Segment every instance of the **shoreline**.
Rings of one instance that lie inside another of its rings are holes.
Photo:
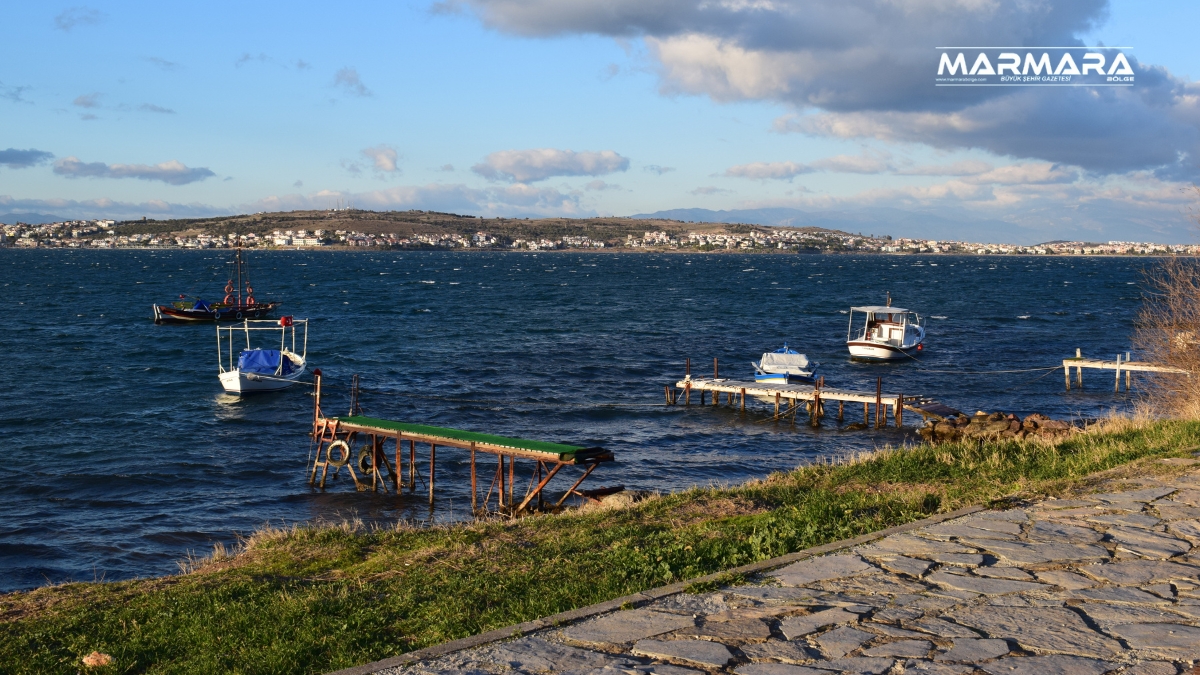
[[[749,564],[971,506],[1007,506],[1025,499],[1068,495],[1095,483],[1097,476],[1167,471],[1160,458],[1191,457],[1200,442],[1200,422],[1149,422],[1120,418],[1056,441],[967,442],[885,449],[836,464],[811,464],[733,486],[698,488],[656,496],[622,508],[577,510],[512,520],[495,519],[422,529],[404,526],[371,529],[354,522],[259,530],[234,553],[218,547],[208,559],[190,561],[185,574],[120,582],[66,584],[0,595],[0,669],[12,672],[73,672],[81,657],[95,650],[112,655],[119,668],[257,672],[314,672],[350,667],[669,584],[682,583]]]

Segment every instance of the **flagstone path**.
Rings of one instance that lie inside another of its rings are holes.
[[[1159,675],[1200,674],[1200,471],[1174,478],[1140,480],[1136,489],[1033,503],[1006,511],[983,511],[800,562],[762,574],[750,583],[700,595],[676,594],[639,608],[607,613],[578,622],[404,666],[377,671],[382,675],[515,675],[545,673],[572,675],[801,675],[921,673],[935,675]]]

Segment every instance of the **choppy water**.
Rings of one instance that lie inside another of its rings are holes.
[[[688,356],[700,375],[719,357],[723,376],[750,375],[749,361],[786,341],[820,361],[830,386],[871,388],[880,374],[886,391],[931,395],[960,408],[1089,417],[1129,404],[1097,373],[1085,392],[1064,393],[1061,371],[962,376],[961,371],[1010,370],[1054,365],[1077,348],[1106,359],[1127,348],[1145,260],[1126,258],[944,257],[644,254],[333,252],[251,253],[257,295],[283,300],[285,313],[312,318],[309,359],[336,386],[361,373],[366,414],[515,436],[602,445],[615,451],[618,462],[602,467],[590,484],[661,490],[746,479],[810,460],[905,440],[901,430],[846,433],[767,423],[766,406],[744,417],[727,408],[663,406],[663,386],[680,378]],[[228,255],[218,251],[68,251],[0,250],[0,254],[0,304],[4,316],[0,432],[7,466],[0,476],[0,591],[69,580],[114,579],[174,572],[177,560],[264,524],[350,516],[385,519],[430,517],[423,495],[358,495],[342,480],[323,494],[304,482],[312,399],[303,388],[238,400],[222,393],[216,377],[216,340],[211,326],[154,326],[149,306],[184,293],[221,293]],[[843,346],[849,305],[881,303],[887,290],[902,305],[930,317],[926,352],[919,361],[886,366],[851,363]],[[468,503],[464,454],[446,448],[439,456],[437,518],[463,517]],[[330,391],[326,411],[345,408],[345,389]]]

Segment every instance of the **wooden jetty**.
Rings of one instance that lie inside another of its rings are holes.
[[[329,470],[347,469],[358,490],[394,489],[398,495],[404,487],[404,461],[407,454],[408,489],[415,492],[418,479],[425,481],[418,470],[417,444],[428,445],[428,499],[432,506],[435,496],[435,470],[438,448],[449,447],[469,451],[473,513],[488,512],[493,492],[496,496],[496,511],[514,514],[546,506],[546,487],[566,467],[581,467],[583,472],[552,505],[559,508],[571,495],[596,502],[600,496],[621,491],[623,487],[581,490],[580,486],[600,464],[614,460],[614,453],[599,447],[586,447],[516,438],[374,418],[356,414],[340,417],[326,417],[321,411],[321,373],[315,370],[315,401],[311,436],[317,444],[317,452],[309,473],[309,484],[324,489]],[[479,499],[477,457],[480,453],[496,456],[496,466],[483,499]],[[516,467],[518,459],[531,461],[528,484],[522,497],[516,497],[514,491],[518,478]],[[393,445],[395,468],[389,461],[384,445],[390,441]],[[351,400],[358,401],[356,387]],[[363,474],[361,482],[354,468]]]
[[[720,397],[724,393],[727,405],[737,405],[745,412],[747,396],[774,404],[775,419],[790,418],[793,422],[802,405],[807,412],[810,426],[819,426],[825,414],[825,403],[837,401],[837,422],[845,421],[845,403],[863,403],[863,424],[868,427],[881,428],[887,426],[889,412],[896,427],[902,427],[904,411],[908,410],[927,418],[943,419],[952,415],[963,415],[959,411],[922,396],[906,396],[902,394],[883,394],[881,378],[877,378],[875,392],[862,392],[826,387],[822,376],[813,384],[787,384],[737,380],[719,377],[718,363],[714,358],[714,378],[692,378],[688,359],[686,378],[664,388],[666,403],[690,405],[693,392],[697,394],[699,405],[705,405],[706,395],[711,394],[711,405],[720,405]]]
[[[1115,360],[1110,361],[1105,360],[1082,358],[1081,350],[1077,348],[1075,357],[1063,359],[1064,379],[1067,392],[1072,389],[1071,372],[1072,368],[1076,369],[1076,385],[1079,389],[1083,389],[1083,368],[1115,371],[1114,392],[1120,392],[1121,374],[1125,373],[1125,391],[1129,391],[1132,381],[1131,376],[1132,372],[1156,372],[1182,374],[1188,374],[1187,370],[1147,362],[1131,360],[1129,351],[1124,354],[1124,358],[1118,353]]]

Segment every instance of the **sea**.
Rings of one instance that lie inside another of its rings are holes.
[[[876,448],[920,442],[911,413],[904,429],[844,431],[830,417],[820,429],[774,421],[772,406],[752,400],[745,414],[731,407],[665,405],[664,388],[682,378],[688,358],[695,376],[709,375],[715,358],[722,377],[749,378],[760,354],[788,345],[817,361],[828,386],[873,391],[878,377],[885,392],[927,396],[963,411],[998,411],[1081,420],[1130,409],[1139,394],[1114,393],[1110,374],[1085,372],[1085,390],[1065,391],[1060,360],[1075,354],[1110,359],[1128,350],[1149,258],[1089,257],[518,252],[253,251],[247,256],[257,297],[282,301],[282,314],[309,319],[308,362],[324,373],[323,407],[329,415],[349,412],[351,376],[359,375],[363,413],[376,417],[610,449],[617,461],[599,467],[586,484],[659,492],[735,483]],[[307,485],[313,400],[311,386],[240,398],[224,394],[219,384],[216,330],[213,325],[154,325],[150,306],[184,296],[220,300],[231,266],[228,250],[84,250],[0,249],[0,306],[5,317],[0,365],[0,592],[72,581],[117,580],[177,573],[180,562],[265,527],[359,519],[368,524],[433,523],[470,518],[468,453],[444,447],[438,454],[437,500],[431,509],[423,485],[400,494],[356,493],[344,470],[322,492]],[[883,303],[890,292],[894,305],[915,310],[928,322],[926,348],[919,357],[892,364],[853,363],[844,347],[850,306]],[[861,409],[847,405],[847,423],[861,421]]]

